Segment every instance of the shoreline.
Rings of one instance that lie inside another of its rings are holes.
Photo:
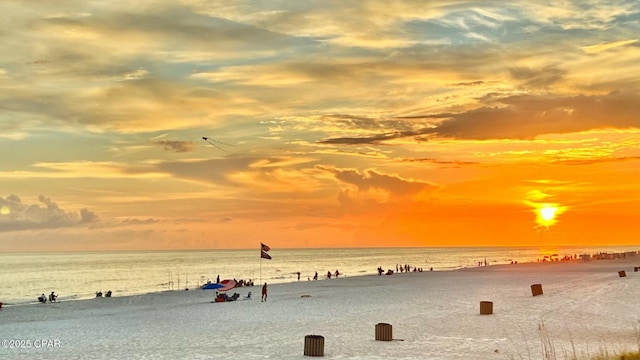
[[[597,267],[598,264],[607,265],[614,263],[619,263],[623,266],[627,266],[627,269],[619,269],[629,272],[633,271],[632,261],[638,260],[636,266],[640,267],[640,254],[634,257],[584,260],[579,259],[556,261],[538,261],[522,262],[502,264],[489,264],[485,266],[464,266],[453,269],[426,271],[414,271],[399,273],[395,273],[391,275],[382,274],[381,277],[386,277],[405,276],[409,274],[441,273],[460,272],[496,272],[509,270],[526,271],[539,270],[540,267],[555,266],[569,266],[572,264],[590,264]],[[269,284],[269,287],[278,287],[296,284],[333,281],[344,279],[362,278],[363,279],[378,277],[377,273],[366,273],[368,274],[344,275],[338,279],[331,279],[323,278],[319,280],[296,280],[273,283]],[[160,294],[180,293],[204,291],[199,287],[181,289],[163,290],[152,291],[120,295],[115,294],[108,298],[104,297],[107,300],[117,298],[135,298]],[[44,306],[52,304],[48,301],[44,304],[34,300],[30,302],[20,303],[9,303],[3,302],[3,308],[10,308],[26,306]],[[63,296],[57,300],[54,304],[66,302],[79,302],[97,300],[103,299],[100,297],[71,297],[67,298]],[[247,286],[235,287],[227,292],[230,293],[241,291],[245,293],[251,291],[254,296],[258,293],[262,285],[257,284],[253,286]]]
[[[546,254],[552,254],[551,250],[520,251],[520,247],[508,248],[485,247],[459,252],[442,251],[438,248],[425,247],[406,252],[395,249],[368,249],[353,251],[343,255],[341,251],[327,252],[323,249],[302,250],[293,252],[283,249],[276,253],[278,261],[264,263],[266,275],[258,277],[258,261],[253,251],[234,252],[226,251],[223,259],[217,251],[204,256],[199,252],[184,251],[168,256],[154,256],[141,253],[129,253],[122,256],[103,254],[87,257],[75,254],[68,258],[64,256],[47,256],[40,254],[31,256],[3,257],[3,270],[0,275],[3,285],[0,296],[0,301],[9,306],[38,303],[36,299],[42,292],[49,294],[52,290],[61,295],[59,301],[71,301],[94,298],[97,291],[113,291],[113,296],[135,295],[187,288],[194,289],[219,274],[225,279],[249,279],[257,283],[263,279],[271,284],[296,282],[295,273],[301,271],[303,282],[318,269],[320,280],[325,279],[326,271],[338,269],[347,276],[361,276],[375,273],[375,269],[381,265],[386,269],[397,270],[396,265],[405,264],[419,267],[426,271],[433,267],[435,272],[474,268],[479,264],[488,261],[490,266],[507,264],[511,261],[532,262]],[[613,247],[578,249],[557,248],[552,251],[562,255],[566,253],[597,253],[603,251],[611,253],[637,252],[637,247],[614,248]],[[38,268],[46,268],[50,271],[39,271]]]

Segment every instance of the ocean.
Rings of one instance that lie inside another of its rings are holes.
[[[221,279],[252,280],[255,285],[298,281],[297,272],[301,272],[300,281],[308,281],[318,272],[318,280],[325,280],[328,271],[334,273],[337,269],[342,276],[376,275],[378,267],[395,270],[397,265],[408,265],[421,268],[425,271],[446,271],[475,266],[486,260],[488,265],[507,264],[513,261],[522,262],[535,262],[546,256],[571,256],[583,254],[635,252],[640,246],[562,247],[541,249],[536,247],[463,247],[308,249],[282,249],[274,248],[270,250],[271,260],[261,259],[259,246],[254,250],[210,250],[86,252],[9,253],[0,255],[0,301],[5,305],[36,303],[38,295],[56,292],[59,301],[92,298],[98,290],[104,293],[110,289],[114,296],[132,295],[163,291],[196,289],[208,281],[215,282],[218,275]]]

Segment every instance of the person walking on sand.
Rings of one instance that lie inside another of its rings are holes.
[[[263,302],[267,301],[267,283],[265,282],[262,288],[262,297],[261,302]]]

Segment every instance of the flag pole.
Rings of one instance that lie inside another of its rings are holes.
[[[260,262],[259,273],[259,284],[262,284],[261,276],[262,260],[262,248],[261,250]]]

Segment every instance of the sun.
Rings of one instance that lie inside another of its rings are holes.
[[[545,205],[545,207],[543,207],[538,210],[541,218],[545,221],[548,222],[552,221],[555,217],[556,213],[559,209],[556,207],[552,207],[548,205]]]
[[[566,206],[561,206],[557,204],[551,203],[537,203],[539,204],[534,204],[536,217],[536,223],[541,226],[548,228],[553,225],[557,223],[557,219],[558,215],[562,213],[566,210]]]

